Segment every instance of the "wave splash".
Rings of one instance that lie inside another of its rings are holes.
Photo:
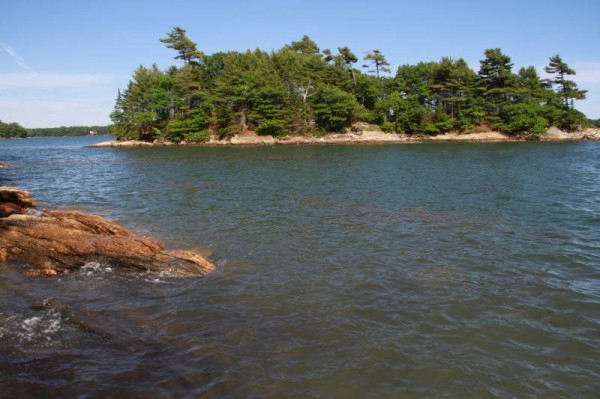
[[[40,316],[27,317],[30,315],[7,315],[0,313],[0,339],[6,339],[13,340],[21,344],[26,343],[31,343],[48,344],[52,342],[54,336],[61,330],[63,322],[61,313],[58,310],[50,309]]]

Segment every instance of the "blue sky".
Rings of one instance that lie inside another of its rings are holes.
[[[573,77],[581,89],[588,89],[588,99],[576,103],[576,107],[592,118],[600,118],[600,0],[518,0],[487,1],[447,0],[360,0],[276,0],[254,1],[118,0],[0,0],[0,121],[19,123],[28,128],[76,125],[108,124],[117,90],[125,88],[134,69],[141,65],[149,66],[156,62],[162,69],[177,63],[174,52],[158,41],[176,25],[186,29],[188,35],[204,53],[260,48],[264,50],[276,49],[307,34],[323,49],[348,46],[358,57],[373,49],[380,49],[391,64],[394,72],[399,65],[438,60],[444,56],[463,57],[476,72],[485,49],[499,47],[513,59],[515,73],[521,66],[534,65],[544,77],[542,69],[552,55],[559,54],[578,74]]]

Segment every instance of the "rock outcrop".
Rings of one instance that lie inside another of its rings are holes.
[[[0,203],[11,203],[17,205],[21,207],[32,207],[36,206],[36,202],[31,199],[29,192],[14,187],[0,186]]]
[[[6,217],[0,218],[0,263],[16,262],[28,266],[25,273],[30,276],[53,276],[78,270],[88,262],[98,262],[118,269],[162,273],[174,276],[202,276],[214,270],[214,265],[198,254],[186,251],[167,251],[157,240],[138,236],[124,228],[99,216],[72,211],[42,211],[38,215],[14,212]],[[0,198],[10,198],[20,201],[11,203],[17,207],[32,206],[33,202],[29,197],[29,193],[14,188],[0,187]]]
[[[13,214],[23,214],[25,213],[25,209],[20,206],[13,203],[8,203],[0,202],[0,218],[4,218],[9,216]]]

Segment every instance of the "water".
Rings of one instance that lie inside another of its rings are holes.
[[[103,138],[40,138],[0,141],[0,159],[16,167],[0,174],[3,183],[15,181],[47,207],[70,208],[100,214],[141,233],[159,238],[171,247],[201,251],[219,266],[216,272],[202,279],[177,279],[122,275],[116,270],[91,263],[81,274],[55,279],[24,279],[18,266],[2,265],[0,283],[0,390],[9,397],[109,397],[454,398],[458,397],[509,398],[597,397],[600,386],[600,143],[421,144],[417,145],[226,148],[166,148],[88,149],[81,146]]]

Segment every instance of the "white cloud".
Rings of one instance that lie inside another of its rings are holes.
[[[2,47],[5,51],[15,62],[18,65],[22,68],[29,72],[35,72],[32,68],[27,65],[23,58],[18,55],[14,49],[7,44],[2,42],[0,42],[0,47]]]
[[[112,108],[113,100],[109,98],[96,98],[92,99],[74,98],[61,100],[47,99],[14,99],[0,98],[0,120],[8,122],[17,122],[27,128],[68,126],[77,125],[105,125],[109,123],[109,113]]]
[[[38,89],[63,88],[78,88],[87,87],[114,82],[117,79],[109,75],[91,74],[59,74],[47,73],[25,72],[18,72],[16,73],[0,73],[0,88],[27,88]]]

